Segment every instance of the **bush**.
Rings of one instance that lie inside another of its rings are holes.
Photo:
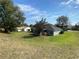
[[[64,30],[63,29],[60,33],[60,34],[64,34]]]

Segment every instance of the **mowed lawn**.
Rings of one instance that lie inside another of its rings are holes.
[[[79,32],[66,32],[63,34],[56,36],[32,36],[31,33],[21,32],[11,32],[13,33],[9,34],[0,33],[0,59],[79,59]]]

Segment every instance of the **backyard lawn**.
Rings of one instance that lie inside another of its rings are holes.
[[[0,33],[0,59],[79,59],[79,32],[66,32],[63,34],[56,36],[32,36],[31,33],[21,32],[11,32],[13,33],[9,34]]]

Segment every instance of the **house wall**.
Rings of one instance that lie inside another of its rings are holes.
[[[19,32],[23,31],[21,30],[24,29],[24,27],[17,27],[17,31]]]
[[[27,30],[31,31],[31,28],[29,27],[24,28],[24,31],[27,32],[29,31]]]
[[[16,31],[20,32],[23,30],[19,29]]]
[[[54,36],[59,35],[60,31],[55,31],[54,34]]]
[[[19,32],[23,31],[26,32],[31,31],[31,28],[29,27],[17,27],[17,31]]]

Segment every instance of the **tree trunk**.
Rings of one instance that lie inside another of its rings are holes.
[[[5,29],[4,33],[5,31],[5,33],[9,33],[8,29]]]

